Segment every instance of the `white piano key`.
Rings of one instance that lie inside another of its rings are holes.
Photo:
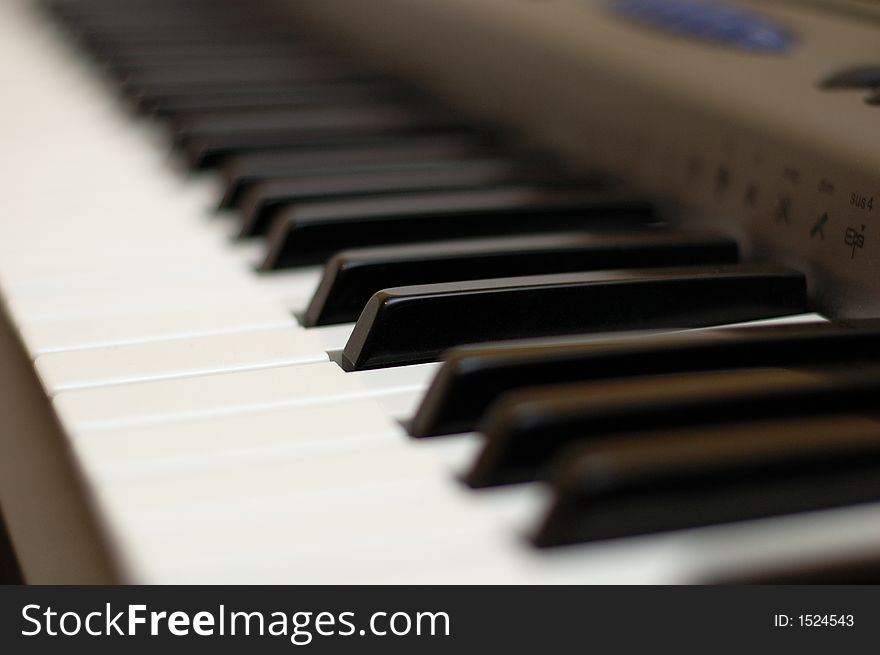
[[[763,570],[783,570],[800,565],[827,563],[846,557],[876,557],[880,540],[880,502],[754,520],[738,524],[726,524],[695,530],[689,536],[686,532],[679,538],[687,538],[687,548],[698,556],[690,559],[687,573],[693,582],[710,582]]]
[[[242,504],[240,499],[220,504],[146,512],[124,512],[121,505],[114,510],[116,524],[126,527],[118,542],[125,561],[132,565],[134,579],[160,580],[219,579],[225,582],[263,581],[271,571],[276,582],[419,583],[460,581],[469,582],[619,583],[674,580],[675,567],[683,559],[681,549],[667,547],[667,536],[649,537],[650,543],[623,541],[621,548],[593,545],[537,552],[527,542],[522,531],[510,528],[510,517],[497,511],[497,498],[487,498],[491,493],[474,494],[428,480],[419,480],[400,488],[360,488],[357,494],[337,495],[334,501],[327,497],[306,496],[307,503],[292,497]],[[526,485],[497,492],[511,505],[517,505],[515,514],[533,516],[547,501],[546,490],[538,485]],[[357,523],[364,503],[367,511],[380,507],[398,519],[374,531]],[[304,527],[310,534],[314,524],[312,516],[328,519],[313,528],[320,541],[297,538]],[[243,524],[248,525],[244,539],[228,539],[230,527]],[[440,521],[430,521],[434,502],[447,508]],[[176,557],[169,558],[166,549],[174,542],[181,544]],[[189,550],[201,538],[210,546]]]
[[[353,496],[350,508],[336,512],[316,511],[287,516],[283,513],[260,521],[242,520],[240,529],[231,531],[229,520],[221,520],[211,524],[201,523],[196,530],[176,530],[177,526],[167,526],[171,529],[150,531],[146,525],[132,526],[132,538],[127,539],[137,559],[192,561],[207,557],[219,568],[224,568],[224,562],[256,561],[265,556],[272,557],[282,553],[288,561],[301,561],[304,569],[310,566],[301,555],[344,546],[356,553],[360,545],[378,539],[399,542],[413,536],[440,536],[451,533],[482,531],[486,529],[486,517],[479,512],[469,510],[443,489],[433,494],[419,493],[412,487],[408,495],[377,502],[359,503]],[[312,560],[319,565],[324,558],[319,557]],[[364,560],[366,568],[372,563]]]
[[[323,267],[306,267],[268,272],[256,272],[249,264],[245,268],[249,277],[255,280],[260,287],[270,293],[282,298],[286,294],[295,293],[301,296],[311,297],[317,288],[323,274]]]
[[[133,262],[130,258],[119,262],[104,262],[87,266],[73,261],[37,274],[32,272],[15,279],[15,275],[3,277],[7,280],[4,289],[6,296],[14,299],[37,296],[47,297],[71,293],[106,292],[118,289],[139,289],[171,284],[177,279],[189,283],[203,281],[220,281],[230,279],[239,279],[242,275],[252,273],[237,255],[209,250],[192,254],[174,253],[170,256],[154,252],[148,257]]]
[[[308,328],[310,333],[323,344],[324,348],[329,352],[334,351],[341,351],[344,347],[348,340],[354,327],[354,323],[347,323],[345,324]]]
[[[404,536],[417,524],[420,530],[429,529],[437,533],[459,530],[464,522],[473,521],[486,526],[505,526],[511,536],[519,533],[515,523],[524,516],[533,516],[547,501],[546,491],[537,485],[523,485],[502,490],[474,495],[438,469],[438,475],[411,479],[398,477],[378,483],[374,481],[349,489],[349,494],[313,492],[299,495],[283,493],[269,497],[253,497],[245,504],[232,501],[225,503],[213,502],[178,505],[169,510],[161,505],[145,510],[130,506],[124,500],[108,499],[108,503],[119,516],[119,523],[129,533],[127,538],[142,544],[152,540],[158,549],[176,537],[189,544],[223,542],[222,556],[230,560],[256,559],[295,551],[313,544],[299,536],[306,523],[318,519],[334,527],[322,534],[318,524],[311,536],[320,538],[325,546],[332,546],[336,538],[355,543],[378,536],[356,527],[367,515],[379,513],[391,515],[392,521],[382,526],[381,533]],[[248,525],[243,539],[221,539],[232,522]],[[436,505],[454,511],[453,519],[446,521],[424,509]],[[178,551],[179,557],[186,558],[185,553]]]
[[[525,573],[519,560],[534,556],[533,550],[509,524],[509,517],[499,512],[495,501],[486,502],[486,494],[475,495],[451,483],[427,479],[408,482],[404,487],[359,487],[347,497],[314,496],[269,498],[246,514],[240,514],[248,506],[234,503],[144,513],[122,510],[126,506],[107,496],[118,525],[127,527],[119,542],[130,561],[152,563],[164,569],[175,568],[174,578],[186,571],[236,572],[243,579],[260,580],[265,562],[272,561],[285,580],[295,581],[314,574],[309,580],[336,580],[332,563],[342,555],[348,564],[340,581],[381,581],[395,574],[403,574],[402,580],[421,583],[429,581],[431,572],[451,573],[457,569],[473,573],[505,562],[506,582],[514,581]],[[546,502],[546,495],[536,484],[503,490],[517,506],[518,513],[531,515]],[[248,526],[241,538],[223,538],[236,523]],[[173,561],[166,555],[170,544],[180,544]],[[449,549],[445,544],[448,540],[466,547]],[[156,570],[150,570],[148,580],[163,576]]]
[[[360,383],[377,390],[408,389],[420,389],[425,388],[442,364],[438,361],[420,364],[370,370],[348,373],[349,376],[356,377]]]
[[[158,286],[95,292],[71,291],[67,293],[49,296],[31,296],[9,300],[8,305],[22,323],[28,324],[69,318],[92,317],[97,321],[103,317],[139,311],[152,310],[169,311],[206,306],[221,305],[230,300],[245,298],[256,300],[266,297],[253,280],[242,275],[223,280],[188,283],[183,280],[165,287]]]
[[[155,341],[289,326],[296,321],[282,302],[245,302],[225,303],[212,307],[202,307],[192,310],[134,312],[96,319],[91,316],[62,319],[19,325],[21,336],[28,350],[33,356],[53,352]]]
[[[330,490],[348,489],[354,496],[359,489],[413,481],[438,479],[438,464],[433,458],[399,442],[390,445],[373,444],[347,448],[338,452],[315,452],[305,456],[295,453],[288,456],[262,456],[258,458],[239,458],[232,462],[200,461],[180,470],[142,471],[101,470],[82,460],[107,501],[127,512],[212,503],[219,503],[227,499],[252,497],[266,499],[317,494]]]
[[[205,242],[205,238],[197,237],[181,243],[168,244],[165,248],[158,250],[151,244],[140,244],[122,249],[106,247],[100,250],[71,253],[60,244],[45,243],[38,253],[28,256],[21,252],[11,252],[0,258],[0,275],[4,288],[14,290],[21,287],[63,284],[67,275],[69,284],[78,284],[81,278],[86,285],[95,280],[101,285],[109,283],[105,271],[109,270],[123,274],[148,276],[151,272],[147,265],[157,261],[162,265],[152,272],[160,276],[167,267],[171,271],[193,266],[190,262],[199,261],[205,269],[215,263],[214,269],[226,268],[233,258],[220,252],[213,244]]]
[[[468,525],[510,524],[532,514],[544,499],[536,485],[522,485],[475,495],[451,478],[447,457],[438,457],[434,445],[444,441],[448,449],[454,438],[420,441],[415,447],[375,404],[349,403],[235,417],[231,425],[216,419],[82,435],[73,444],[92,480],[102,480],[98,497],[117,530],[116,538],[141,559],[167,561],[170,547],[179,562],[191,556],[201,559],[210,550],[218,570],[227,568],[223,561],[258,560],[283,550],[290,559],[302,550],[332,548],[342,541],[357,552],[359,544],[390,535],[401,538],[426,531],[439,535]],[[229,536],[230,525],[240,526],[235,536]],[[371,435],[363,433],[366,426],[372,426]],[[255,435],[253,442],[241,435]],[[303,530],[312,538],[302,539]]]
[[[164,285],[168,287],[179,281],[184,284],[211,282],[218,284],[228,280],[237,281],[241,279],[241,273],[230,258],[216,258],[200,265],[187,261],[185,266],[170,267],[158,261],[153,264],[156,270],[152,271],[141,268],[130,270],[109,268],[98,271],[86,271],[58,273],[45,277],[35,278],[5,285],[3,295],[10,306],[20,302],[40,300],[45,302],[88,294],[105,293],[122,290],[139,291]]]
[[[255,542],[259,559],[242,550],[237,553],[212,547],[213,559],[206,558],[204,552],[192,558],[175,559],[152,557],[132,543],[122,542],[122,551],[135,579],[173,581],[272,582],[276,583],[407,584],[449,583],[634,584],[700,583],[772,568],[833,561],[846,556],[874,555],[880,534],[876,520],[878,504],[701,528],[545,550],[532,549],[521,534],[512,534],[504,525],[466,525],[465,529],[379,536],[372,540],[326,544],[309,549],[269,552]]]
[[[830,319],[821,314],[809,312],[808,313],[796,314],[774,318],[728,324],[697,329],[702,331],[706,330],[755,327],[760,326],[789,325],[806,324],[826,322]]]
[[[132,574],[158,580],[183,580],[195,584],[219,577],[229,584],[240,584],[247,580],[260,581],[266,584],[524,584],[547,581],[530,579],[520,564],[523,544],[508,544],[509,536],[502,530],[475,526],[470,530],[461,530],[453,534],[435,535],[415,535],[408,539],[384,540],[368,544],[358,544],[356,556],[345,558],[346,548],[342,545],[330,550],[296,553],[302,560],[292,560],[282,557],[260,562],[247,562],[242,565],[233,564],[219,572],[216,565],[192,563],[185,570],[169,561],[162,567]],[[635,583],[640,579],[625,569],[613,569],[618,576],[598,576],[577,581],[582,584]],[[300,562],[314,557],[318,558],[313,567],[303,567]],[[334,567],[330,561],[333,557],[344,560],[341,565]],[[647,582],[668,579],[643,577]],[[567,584],[573,584],[576,578],[569,577]],[[601,573],[591,567],[590,572]]]
[[[348,446],[401,443],[407,439],[400,425],[387,417],[381,406],[371,400],[355,400],[319,405],[272,410],[254,413],[205,417],[159,425],[134,426],[74,435],[74,449],[87,465],[103,472],[122,475],[130,471],[155,472],[180,469],[193,464],[283,453],[306,453]]]
[[[65,391],[55,396],[54,405],[67,428],[74,434],[94,430],[149,423],[159,423],[194,417],[238,413],[276,408],[301,406],[413,390],[421,383],[416,376],[399,376],[388,381],[389,385],[382,387],[365,383],[359,374],[345,372],[334,363],[328,362],[165,380]]]
[[[409,420],[412,417],[420,402],[428,383],[426,382],[425,386],[412,391],[408,391],[395,394],[387,394],[378,399],[389,416],[401,421]]]
[[[466,433],[425,438],[413,439],[413,447],[432,456],[436,460],[442,463],[444,467],[456,473],[463,473],[468,465],[473,461],[483,444],[483,436],[477,432]]]
[[[267,302],[279,301],[293,313],[303,311],[312,297],[318,281],[317,273],[310,272],[291,272],[276,276],[269,285],[249,271],[228,270],[226,275],[192,281],[184,274],[177,278],[151,280],[142,285],[93,290],[57,287],[52,292],[7,294],[7,304],[20,324],[30,325],[68,319],[83,319],[92,318],[97,321],[110,316],[150,310],[168,311],[231,304],[239,300],[248,304],[264,298]],[[329,345],[334,346],[339,342],[331,341]]]
[[[152,557],[150,552],[135,545],[129,551],[122,543],[120,548],[123,564],[133,580],[143,581],[191,583],[213,583],[319,584],[380,583],[395,575],[410,584],[448,584],[450,570],[463,570],[468,563],[481,573],[494,568],[503,557],[501,544],[506,537],[504,533],[470,521],[450,534],[427,531],[379,536],[371,542],[343,543],[302,548],[292,553],[266,557],[259,561],[228,560],[215,550],[203,554],[202,559],[171,560]],[[470,578],[471,583],[488,582],[484,572]],[[517,580],[508,575],[504,581],[511,582]]]
[[[104,241],[75,251],[64,247],[63,243],[45,243],[37,253],[12,252],[0,259],[0,275],[5,286],[64,282],[65,276],[94,276],[101,285],[111,283],[112,274],[135,275],[170,275],[196,267],[216,266],[222,268],[245,264],[261,252],[262,244],[257,242],[221,242],[210,233],[197,235],[189,239],[169,241],[159,244],[139,241],[109,244]]]
[[[44,354],[36,359],[35,366],[42,383],[50,394],[72,389],[160,379],[166,379],[275,366],[321,362],[329,360],[322,343],[292,321],[288,327],[151,342]]]

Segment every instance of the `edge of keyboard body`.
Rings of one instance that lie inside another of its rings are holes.
[[[872,316],[880,309],[880,259],[870,239],[875,215],[852,203],[853,196],[877,197],[880,153],[870,135],[876,131],[878,112],[859,91],[819,89],[821,79],[837,70],[875,59],[878,24],[857,13],[822,11],[803,3],[742,1],[728,4],[753,10],[792,31],[796,40],[790,53],[768,56],[692,40],[635,25],[607,10],[607,2],[580,0],[517,2],[510,0],[375,0],[368,12],[354,11],[346,0],[304,0],[289,7],[336,38],[340,45],[432,88],[468,111],[511,125],[584,168],[614,171],[641,185],[644,191],[692,214],[692,221],[710,223],[734,234],[755,254],[809,273],[815,307],[833,317]],[[865,237],[862,248],[852,248],[853,230]]]

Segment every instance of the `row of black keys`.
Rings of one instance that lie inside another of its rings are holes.
[[[286,110],[259,104],[243,110],[239,96],[253,83],[246,75],[264,65],[264,51],[254,64],[250,54],[216,58],[228,38],[226,23],[239,15],[211,14],[211,28],[204,43],[186,41],[192,27],[175,9],[166,17],[152,14],[152,4],[144,11],[159,27],[117,15],[114,10],[78,11],[76,23],[81,39],[124,84],[127,94],[144,107],[163,106],[182,150],[204,149],[206,134],[211,133],[211,162],[221,162],[228,181],[223,206],[242,209],[242,237],[268,235],[264,270],[327,262],[325,277],[303,320],[307,326],[360,320],[341,360],[352,369],[415,363],[438,358],[445,349],[458,343],[644,327],[685,327],[746,320],[802,311],[806,302],[802,275],[772,266],[738,266],[736,242],[713,234],[674,232],[663,226],[652,203],[598,180],[565,178],[544,161],[511,157],[476,133],[459,128],[440,132],[397,125],[389,134],[372,124],[356,137],[338,127],[338,113],[356,116],[371,110],[358,100],[328,101],[321,90],[341,82],[287,80],[282,66],[263,71],[262,80],[273,70],[279,91],[297,90],[299,96]],[[303,45],[292,50],[286,37],[273,55],[300,73],[320,59]],[[399,113],[421,113],[399,99],[382,101]],[[358,74],[328,63],[317,68],[332,69],[349,84]],[[180,38],[187,50],[168,60],[166,50]],[[204,11],[196,8],[184,13],[205,29]],[[237,46],[267,47],[238,33]],[[168,110],[169,102],[187,98],[187,109]],[[592,271],[639,268],[612,275]],[[237,98],[232,107],[221,105],[220,97]],[[301,107],[313,91],[315,106]]]
[[[583,334],[609,330],[691,328],[798,313],[807,310],[804,276],[774,267],[737,264],[737,244],[718,235],[675,231],[663,226],[652,205],[597,179],[571,179],[546,160],[502,150],[496,140],[407,100],[395,84],[354,72],[262,19],[252,6],[220,2],[127,4],[87,2],[56,11],[141,108],[170,123],[178,146],[193,167],[220,166],[228,184],[221,206],[241,210],[243,237],[269,236],[264,270],[326,262],[326,273],[303,321],[309,326],[358,320],[342,361],[352,369],[434,360],[450,346],[487,341]],[[702,333],[599,343],[586,336],[459,349],[449,354],[409,429],[420,437],[481,429],[486,444],[466,480],[477,488],[550,477],[558,493],[555,507],[536,537],[537,544],[552,545],[860,502],[880,497],[877,459],[880,429],[866,413],[880,385],[880,371],[859,362],[874,360],[880,336],[877,326],[840,323],[807,327],[752,328],[725,335]]]

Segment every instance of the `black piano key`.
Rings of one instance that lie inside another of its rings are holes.
[[[294,59],[304,56],[332,56],[322,52],[320,47],[313,44],[292,41],[288,38],[283,40],[224,42],[220,41],[200,43],[162,44],[154,46],[145,45],[141,47],[133,46],[128,49],[121,48],[111,52],[98,60],[111,69],[131,67],[132,69],[173,67],[182,62],[209,62],[218,58],[240,59],[245,60],[268,57],[273,58],[281,57]]]
[[[343,364],[348,371],[433,361],[450,347],[477,342],[617,330],[694,327],[765,318],[803,312],[806,307],[805,279],[800,273],[772,266],[725,266],[622,270],[508,278],[391,288],[375,294],[366,305],[342,354]]]
[[[201,3],[190,0],[183,2],[165,3],[157,1],[142,3],[131,0],[97,3],[76,0],[75,2],[43,2],[39,4],[47,9],[69,29],[100,37],[131,38],[161,38],[191,36],[195,37],[208,36],[215,38],[227,35],[293,35],[288,22],[275,20],[270,9],[264,2],[215,2]]]
[[[162,33],[149,32],[137,33],[91,31],[87,30],[73,30],[72,34],[82,48],[98,61],[130,61],[144,55],[152,56],[158,53],[185,57],[191,55],[212,52],[219,56],[230,53],[282,52],[291,45],[291,36],[274,33],[238,33],[229,31],[207,30],[203,31],[185,30],[178,32],[166,31]]]
[[[230,134],[283,134],[288,131],[294,134],[307,134],[311,131],[361,129],[377,126],[382,129],[388,125],[409,124],[416,121],[424,122],[430,119],[416,111],[386,103],[369,102],[362,105],[318,107],[295,109],[247,109],[230,112],[213,112],[186,114],[172,121],[171,126],[176,140],[184,140],[191,137],[220,137]]]
[[[218,27],[202,32],[190,28],[166,29],[137,32],[125,29],[111,31],[89,28],[80,31],[80,42],[95,59],[112,69],[130,69],[132,73],[160,73],[159,80],[169,79],[164,76],[179,66],[185,68],[194,66],[218,68],[227,63],[237,65],[265,60],[267,65],[283,73],[278,64],[287,61],[294,69],[307,63],[344,65],[349,70],[357,63],[339,57],[319,43],[265,28],[250,32],[241,32]]]
[[[711,572],[696,582],[700,584],[774,585],[837,584],[880,584],[880,554],[869,546],[863,549],[856,549],[852,552],[844,552],[797,561],[788,561],[730,572]]]
[[[444,363],[425,395],[410,425],[411,435],[421,437],[471,431],[488,407],[504,393],[518,388],[643,375],[719,369],[759,367],[792,367],[880,358],[880,323],[874,321],[836,322],[801,325],[749,327],[646,337],[637,340],[614,340],[598,342],[588,336],[579,342],[503,344],[467,347],[447,352]]]
[[[505,160],[475,159],[471,160],[452,160],[415,163],[404,169],[366,170],[323,177],[310,176],[268,181],[256,184],[246,193],[241,202],[242,218],[241,238],[266,234],[275,216],[288,207],[306,202],[332,201],[355,196],[359,198],[400,193],[447,191],[488,187],[517,182],[540,183],[546,177],[541,171],[523,164]]]
[[[544,547],[586,542],[847,506],[880,500],[880,421],[873,417],[842,416],[724,426],[720,425],[665,433],[645,433],[584,446],[569,453],[553,477],[554,502],[533,539],[538,546]]]
[[[249,44],[241,44],[237,47],[224,48],[221,44],[214,45],[208,44],[184,50],[172,48],[168,52],[163,49],[136,51],[96,60],[106,69],[122,80],[127,73],[134,80],[140,75],[158,75],[163,79],[173,71],[184,71],[209,69],[214,70],[230,66],[235,70],[249,70],[264,66],[282,72],[284,64],[288,64],[294,69],[300,69],[311,63],[322,64],[326,62],[340,64],[337,59],[329,55],[292,44],[286,44],[282,47],[255,47]]]
[[[467,484],[477,488],[530,481],[540,477],[551,459],[570,445],[612,435],[651,429],[669,429],[707,424],[864,411],[874,407],[880,382],[880,371],[868,367],[865,372],[768,369],[746,369],[643,377],[518,390],[503,395],[490,410],[479,428],[485,436],[484,445],[466,477]]]
[[[413,133],[461,131],[450,119],[415,110],[390,105],[367,108],[321,108],[281,112],[248,112],[211,115],[209,121],[193,121],[177,138],[192,167],[204,167],[215,163],[224,157],[244,152],[275,150],[318,146],[374,144],[387,137]]]
[[[130,71],[121,82],[123,89],[130,94],[148,96],[167,93],[196,86],[206,87],[233,86],[251,86],[255,84],[303,82],[313,82],[317,80],[342,80],[353,77],[352,72],[322,59],[306,60],[295,58],[261,61],[235,60],[231,61],[211,60],[206,63],[198,62],[172,67],[149,68]]]
[[[515,186],[508,188],[404,195],[309,204],[288,208],[277,216],[269,235],[269,247],[261,269],[267,270],[324,263],[335,252],[348,248],[468,237],[534,233],[597,227],[625,227],[656,222],[656,211],[652,204],[642,199],[616,192],[580,191]]]
[[[199,56],[181,57],[173,59],[144,56],[127,61],[104,61],[104,68],[121,84],[135,87],[141,82],[149,83],[153,78],[184,80],[195,84],[224,82],[230,76],[237,77],[244,74],[263,80],[266,85],[300,84],[300,77],[293,77],[293,73],[302,70],[310,70],[313,65],[322,65],[323,59],[316,56],[308,57],[304,55],[294,56],[285,53],[244,55],[217,53],[210,56]],[[249,85],[254,79],[248,79]]]
[[[289,37],[282,39],[246,40],[233,39],[224,41],[190,41],[147,43],[120,42],[97,50],[92,53],[97,61],[109,67],[120,66],[135,66],[142,65],[160,67],[174,66],[181,61],[210,61],[217,58],[228,57],[236,57],[245,58],[263,56],[279,56],[296,57],[306,54],[322,54],[320,48],[313,45],[290,41]]]
[[[363,171],[384,170],[397,170],[424,162],[440,161],[486,155],[491,152],[491,148],[486,141],[469,134],[441,134],[436,134],[390,137],[378,143],[369,143],[351,147],[335,147],[273,151],[243,154],[227,159],[224,163],[225,193],[220,207],[229,207],[238,205],[242,196],[257,182],[308,175],[313,176],[343,174]]]
[[[228,88],[195,95],[170,94],[165,96],[155,94],[148,100],[144,99],[141,106],[144,111],[173,120],[187,114],[231,112],[252,109],[295,109],[334,106],[356,105],[392,97],[394,93],[389,87],[370,82],[343,82],[319,84],[289,84],[267,83],[263,85],[249,85],[244,89]]]
[[[569,233],[468,240],[350,250],[336,254],[327,264],[323,277],[307,310],[304,325],[313,326],[355,321],[372,295],[384,288],[455,281],[634,267],[716,264],[734,263],[737,259],[738,249],[735,241],[714,234],[658,230],[652,231],[593,233]]]
[[[301,42],[305,40],[303,35],[292,31],[289,24],[271,23],[264,16],[251,12],[228,13],[224,16],[215,17],[177,12],[164,14],[155,7],[142,12],[128,11],[113,16],[81,15],[77,17],[69,14],[64,19],[67,29],[85,42],[99,48],[104,45],[134,48],[145,46],[185,44],[203,44],[274,43],[288,41]]]

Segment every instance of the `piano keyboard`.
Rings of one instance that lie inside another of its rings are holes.
[[[6,103],[0,283],[6,311],[59,422],[62,438],[116,580],[139,583],[665,583],[734,579],[865,558],[877,552],[880,434],[871,403],[880,388],[880,370],[870,364],[880,342],[875,322],[831,320],[812,310],[803,273],[768,261],[745,260],[736,240],[722,232],[683,226],[673,210],[602,171],[573,170],[520,137],[456,113],[455,108],[330,53],[312,34],[292,32],[261,2],[53,2],[45,15],[21,0],[0,7],[4,73],[16,86]],[[53,514],[27,516],[18,499],[35,491],[25,486],[2,497],[5,517],[27,580],[89,579],[89,569],[59,571],[65,539],[33,552],[23,546]]]

